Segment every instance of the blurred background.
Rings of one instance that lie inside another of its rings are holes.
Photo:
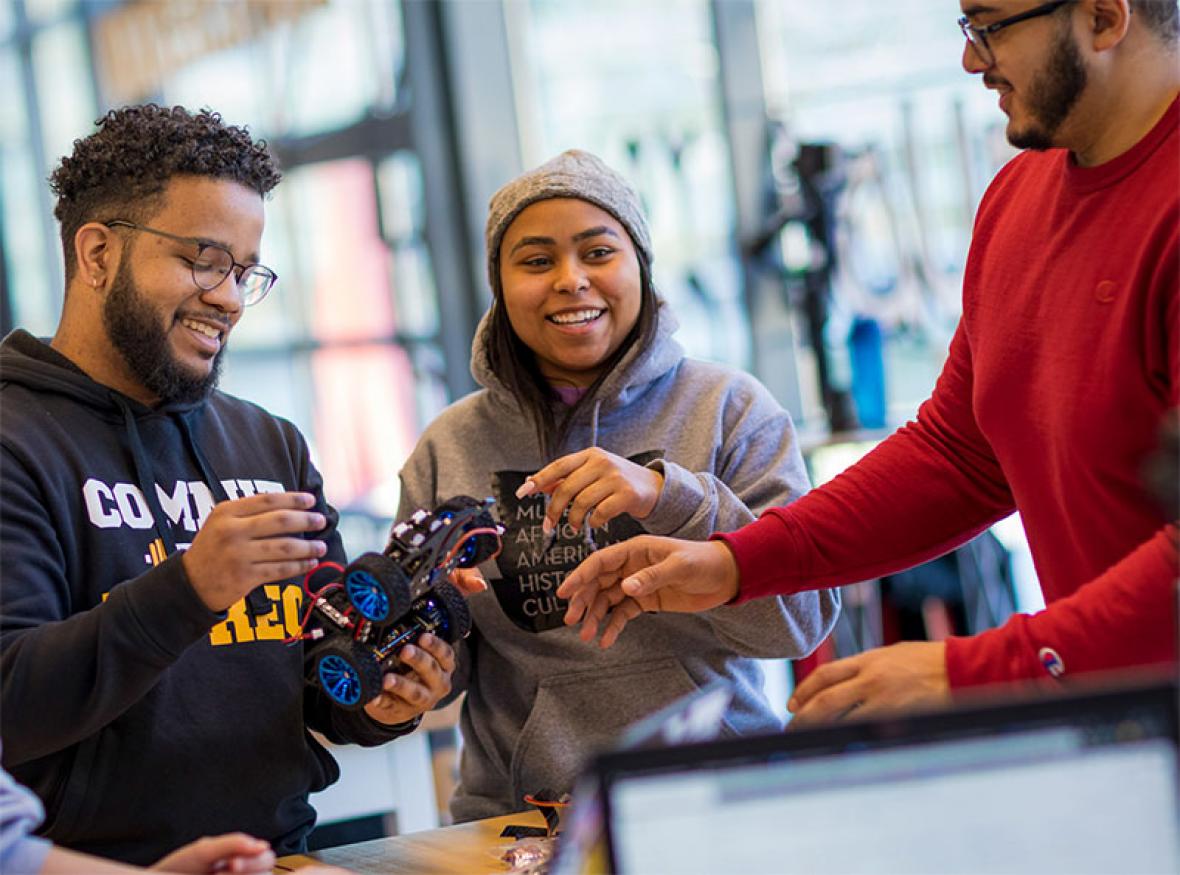
[[[491,296],[484,277],[483,225],[489,195],[514,175],[572,146],[594,151],[629,177],[643,197],[653,227],[656,283],[681,320],[680,339],[692,355],[747,368],[765,382],[796,419],[815,481],[827,480],[913,413],[932,387],[958,316],[959,284],[975,206],[990,178],[1011,154],[994,98],[958,66],[963,45],[954,0],[517,0],[0,0],[0,323],[50,336],[58,319],[63,287],[61,257],[46,177],[109,107],[146,100],[215,110],[270,142],[286,173],[269,206],[263,259],[280,274],[279,286],[236,329],[222,386],[294,421],[309,438],[351,554],[381,547],[398,498],[397,472],[423,426],[450,401],[475,388],[467,370],[471,335]],[[892,640],[977,631],[1040,603],[1017,521],[922,573],[847,589],[845,617],[821,659]]]

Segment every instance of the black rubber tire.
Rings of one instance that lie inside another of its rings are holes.
[[[388,557],[379,553],[371,552],[364,554],[348,565],[342,577],[345,593],[351,603],[366,618],[380,626],[387,625],[400,619],[410,608],[412,601],[409,580],[398,564]],[[380,585],[388,602],[388,609],[384,617],[377,618],[369,615],[360,604],[354,601],[348,585],[350,575],[358,572],[369,575]]]
[[[380,665],[372,654],[354,642],[337,640],[322,644],[313,651],[312,679],[328,698],[341,708],[351,711],[360,710],[380,693],[383,679]],[[325,675],[320,672],[325,660],[332,660],[328,674],[339,678],[338,667],[347,666],[352,672],[352,678],[339,680],[334,684],[325,682]]]
[[[441,604],[447,615],[448,621],[447,635],[441,635],[450,645],[468,636],[472,626],[472,618],[465,598],[453,585],[444,582],[435,587],[433,594]]]

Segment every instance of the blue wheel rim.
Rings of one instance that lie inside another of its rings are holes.
[[[349,575],[346,586],[349,600],[361,613],[367,619],[374,622],[383,621],[388,616],[390,609],[389,599],[380,583],[369,572],[358,570]]]
[[[331,698],[343,705],[349,706],[354,705],[359,701],[361,694],[361,681],[358,673],[348,661],[339,655],[329,655],[320,661],[318,669],[321,686]]]

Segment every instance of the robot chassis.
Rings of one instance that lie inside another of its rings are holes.
[[[452,644],[469,634],[472,620],[464,597],[447,579],[456,568],[471,568],[499,554],[503,531],[488,511],[494,500],[457,496],[446,501],[430,512],[419,509],[407,520],[394,526],[384,553],[365,553],[343,568],[333,563],[324,563],[308,575],[308,579],[327,567],[341,571],[339,577],[313,592],[304,583],[308,605],[303,622],[303,634],[292,640],[308,641],[304,656],[308,681],[321,688],[336,705],[348,710],[359,710],[380,693],[384,674],[401,666],[396,653],[428,631]]]

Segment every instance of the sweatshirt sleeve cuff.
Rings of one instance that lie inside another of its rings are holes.
[[[713,534],[710,538],[724,541],[734,555],[739,571],[739,592],[733,603],[740,604],[754,599],[777,595],[792,594],[804,588],[801,584],[804,578],[799,569],[793,567],[793,557],[801,554],[795,547],[796,540],[792,528],[775,514],[767,512],[757,520],[734,532]]]
[[[663,476],[663,486],[653,511],[641,522],[645,530],[654,535],[675,535],[690,522],[705,500],[705,490],[699,479],[691,472],[677,464],[661,459],[650,463],[646,466]]]
[[[20,839],[10,848],[0,855],[0,871],[6,872],[19,873],[27,872],[36,873],[42,869],[52,847],[51,843],[45,839],[29,835]]]
[[[945,654],[948,683],[952,691],[998,683],[1010,683],[1022,681],[1053,681],[1049,669],[1030,659],[1022,646],[1016,628],[1028,618],[1017,613],[1003,626],[981,632],[969,637],[953,636],[946,640]]]
[[[374,719],[365,711],[350,712],[334,709],[334,719],[339,738],[331,740],[356,744],[363,747],[374,747],[411,733],[417,729],[423,719],[421,714],[408,721],[397,724],[384,724]]]
[[[112,606],[122,601],[137,621],[143,636],[158,648],[161,655],[170,660],[178,657],[187,647],[207,634],[214,625],[225,618],[225,613],[214,612],[207,608],[190,584],[181,561],[181,554],[177,553],[135,579],[112,589],[109,600]]]

